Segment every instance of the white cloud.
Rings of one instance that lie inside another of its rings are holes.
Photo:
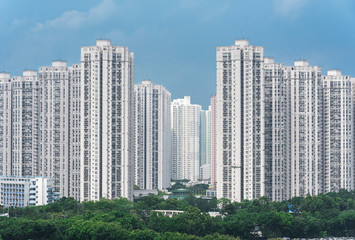
[[[88,19],[98,21],[103,21],[107,19],[115,14],[117,14],[118,7],[116,5],[113,0],[103,0],[100,4],[93,8],[89,10],[88,17]]]
[[[78,28],[84,24],[88,22],[93,23],[91,22],[99,23],[104,21],[109,18],[116,12],[117,8],[113,0],[103,0],[100,4],[92,8],[87,12],[80,12],[75,10],[64,12],[60,17],[50,20],[48,20],[43,23],[36,23],[34,27],[32,27],[32,31],[37,32],[46,29],[60,28],[65,29],[74,29]]]
[[[227,11],[229,6],[228,7],[228,2],[225,3],[215,8],[214,7],[214,11],[210,11],[209,13],[205,13],[203,17],[200,19],[204,22],[207,22],[222,15]]]
[[[305,6],[309,0],[274,0],[274,9],[277,14],[289,16],[294,17],[299,13],[299,10]]]
[[[224,1],[216,2],[211,4],[207,1],[197,0],[192,1],[190,0],[181,0],[176,2],[178,3],[175,8],[170,9],[163,14],[163,17],[171,18],[182,13],[185,14],[187,13],[194,16],[198,21],[203,22],[208,22],[224,14],[228,9],[229,5],[229,1]]]
[[[25,23],[26,23],[27,19],[26,18],[18,19],[20,18],[16,18],[12,21],[11,26],[12,27],[16,27],[21,25]]]

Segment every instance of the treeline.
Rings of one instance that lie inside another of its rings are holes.
[[[268,238],[287,237],[294,238],[336,236],[340,237],[355,236],[355,191],[350,192],[342,190],[338,193],[321,194],[315,197],[309,196],[305,198],[296,197],[284,202],[270,202],[264,197],[250,201],[246,200],[240,203],[236,202],[231,202],[225,199],[218,200],[214,199],[210,200],[195,198],[191,196],[183,200],[172,199],[164,200],[157,196],[147,196],[134,203],[125,199],[107,200],[103,199],[97,202],[86,202],[80,203],[71,198],[63,198],[58,202],[44,206],[9,209],[10,218],[0,216],[0,239],[155,239],[234,239],[239,237],[245,239],[254,239],[259,237]],[[181,210],[186,211],[170,218],[153,211],[158,210]],[[207,213],[209,211],[218,211],[225,216],[212,217]]]

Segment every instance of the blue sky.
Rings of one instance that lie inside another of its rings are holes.
[[[40,66],[50,65],[52,60],[67,60],[69,65],[80,62],[80,47],[94,45],[97,38],[110,38],[113,44],[120,46],[128,46],[131,51],[135,52],[135,82],[140,82],[144,79],[149,79],[156,83],[164,85],[172,94],[173,99],[190,95],[192,103],[201,104],[205,110],[208,107],[211,95],[215,93],[216,78],[215,73],[215,62],[216,46],[234,45],[234,39],[249,38],[250,44],[264,46],[266,56],[274,57],[276,61],[291,65],[296,59],[308,59],[311,65],[321,66],[324,73],[328,69],[341,69],[343,74],[355,76],[355,1],[351,0],[197,0],[84,0],[31,0],[0,0],[0,71],[9,72],[13,75],[20,75],[23,69],[36,69]]]

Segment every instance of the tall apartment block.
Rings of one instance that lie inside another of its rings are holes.
[[[290,118],[290,138],[291,142],[290,153],[290,170],[291,174],[290,183],[290,191],[291,197],[296,196],[316,195],[323,192],[323,169],[324,164],[323,147],[323,112],[321,69],[320,67],[310,66],[307,61],[295,61],[294,66],[285,67],[285,77],[288,82],[289,86]]]
[[[211,167],[210,165],[211,171],[211,184],[216,187],[217,177],[217,173],[216,169],[217,165],[216,158],[216,153],[217,149],[216,147],[217,143],[216,138],[217,134],[216,129],[216,119],[217,115],[216,108],[216,95],[212,95],[210,102],[209,111],[210,109],[210,151]]]
[[[200,148],[199,153],[200,151],[200,164],[199,162],[200,170],[200,175],[199,179],[203,180],[204,181],[210,181],[210,164],[211,160],[210,155],[211,145],[210,141],[211,137],[211,114],[210,110],[201,110],[200,119]]]
[[[199,139],[200,135],[200,115],[201,107],[202,106],[190,103],[190,97],[185,96],[184,99],[174,99],[171,106],[171,117],[172,139],[172,179],[176,180],[181,179],[188,179],[192,181],[197,181],[199,178],[199,167],[200,157],[199,153],[200,141]]]
[[[12,109],[11,94],[12,96],[11,89],[11,81],[10,74],[6,73],[0,73],[0,175],[10,175],[11,173],[12,143]]]
[[[39,161],[39,176],[49,176],[53,178],[53,187],[55,192],[60,192],[61,196],[69,197],[69,180],[70,144],[70,118],[71,114],[70,103],[70,68],[66,66],[66,61],[53,61],[51,66],[39,67],[39,96],[40,128],[39,143],[40,152]]]
[[[200,121],[200,166],[204,165],[205,164],[210,164],[210,128],[211,124],[210,123],[211,119],[210,118],[210,110],[201,110]]]
[[[81,50],[81,129],[80,149],[81,155],[80,167],[83,173],[80,178],[80,187],[82,190],[80,198],[81,201],[96,200],[103,198],[111,199],[121,197],[132,199],[133,184],[134,142],[134,96],[133,81],[134,59],[133,53],[129,51],[127,47],[121,47],[113,46],[109,40],[97,40],[96,45],[88,47],[82,47]]]
[[[209,109],[205,111],[206,117],[206,128],[202,128],[206,130],[206,144],[205,142],[206,148],[206,158],[205,163],[210,165],[211,161],[211,110]]]
[[[39,132],[38,95],[38,86],[37,71],[27,70],[23,72],[23,76],[16,76],[10,79],[10,84],[4,80],[2,84],[3,89],[1,102],[3,103],[3,133],[4,134],[2,150],[4,158],[2,160],[2,174],[9,176],[34,176],[38,175],[39,164],[38,159],[38,136]]]
[[[352,98],[351,77],[342,75],[340,70],[328,70],[326,76],[322,76],[324,113],[324,169],[324,192],[338,191],[340,189],[354,189],[354,148],[353,133],[354,129],[353,124],[354,115],[353,110],[354,105]]]
[[[243,199],[252,199],[265,195],[264,148],[264,101],[263,97],[264,91],[263,63],[264,59],[264,51],[263,47],[250,46],[248,40],[236,40],[234,46],[222,47],[217,47],[217,117],[216,121],[217,137],[217,194],[218,198],[228,198],[234,201],[240,201]]]
[[[81,187],[81,176],[84,176],[84,168],[81,167],[81,103],[81,64],[74,64],[70,70],[71,74],[70,83],[70,93],[69,91],[70,99],[69,104],[70,112],[69,121],[70,130],[70,134],[69,138],[70,146],[69,153],[70,151],[69,172],[69,195],[80,202],[82,196],[84,195],[83,190]]]
[[[135,96],[135,171],[135,184],[139,186],[142,189],[165,189],[170,187],[170,168],[171,146],[171,125],[170,121],[171,95],[163,86],[154,84],[150,80],[145,80],[141,83],[134,86]]]
[[[287,81],[284,74],[284,65],[279,63],[274,63],[274,59],[270,58],[264,58],[264,112],[264,122],[265,133],[264,137],[265,147],[265,170],[265,191],[264,195],[273,200],[274,201],[281,201],[289,198],[290,184],[289,146],[289,114],[288,88]]]
[[[206,132],[207,122],[206,124],[207,117],[206,110],[201,110],[200,115],[200,131],[199,129],[200,135],[199,137],[200,141],[199,149],[200,155],[199,166],[201,166],[208,163],[206,156],[207,152],[207,147],[206,143],[207,139],[207,130]]]
[[[217,196],[237,201],[265,196],[274,201],[281,201],[297,196],[315,195],[344,188],[350,190],[354,190],[354,116],[354,105],[355,81],[348,76],[343,76],[339,70],[330,70],[326,76],[321,76],[321,67],[310,66],[306,60],[295,61],[293,66],[285,66],[276,62],[271,58],[264,58],[263,48],[250,46],[247,40],[237,40],[235,46],[217,47],[217,109],[216,113],[217,151],[216,159],[217,165]],[[213,147],[212,149],[212,170],[213,168]]]

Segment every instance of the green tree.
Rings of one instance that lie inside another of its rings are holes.
[[[245,211],[246,210],[242,210],[240,211],[239,211],[235,214],[226,216],[224,221],[225,233],[236,237],[241,237],[247,239],[252,239],[255,237],[253,233],[257,225],[258,215],[257,213]]]
[[[207,229],[207,226],[210,225],[210,216],[206,214],[201,213],[201,211],[197,208],[193,207],[189,206],[191,207],[187,207],[185,212],[184,213],[173,216],[175,230],[179,232],[184,233],[200,236],[204,236],[214,230],[212,229]]]
[[[283,212],[268,211],[266,212],[262,212],[259,214],[258,223],[261,227],[262,232],[264,237],[272,238],[279,237],[288,237],[292,228],[294,224],[294,219],[291,215],[291,214]]]

